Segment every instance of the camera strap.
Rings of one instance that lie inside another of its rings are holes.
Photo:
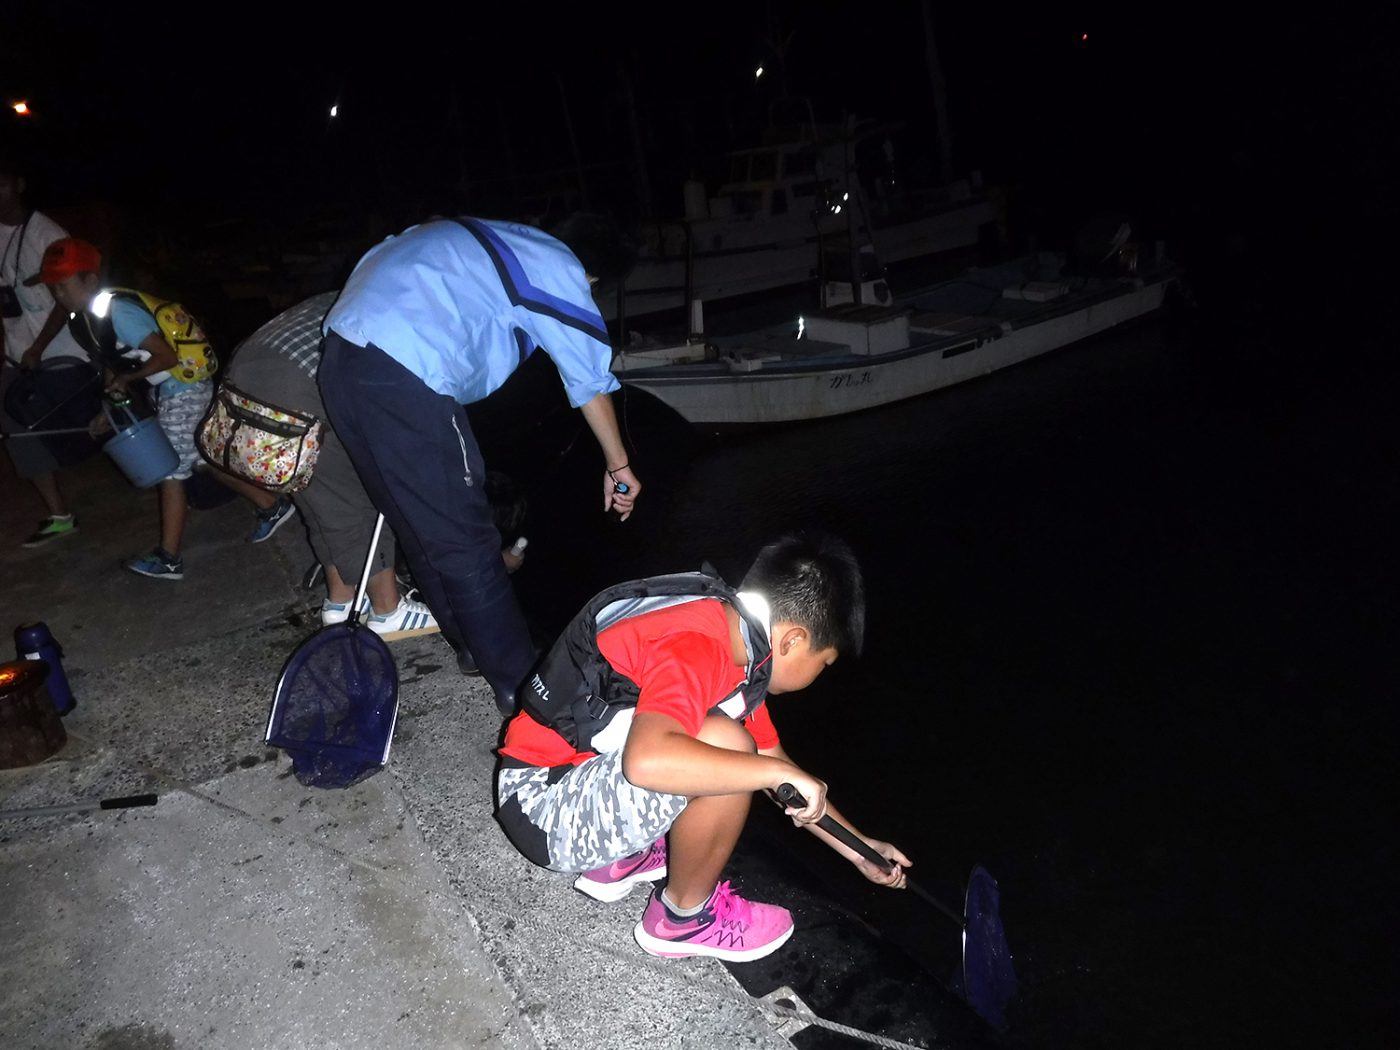
[[[4,252],[0,256],[0,283],[6,283],[18,286],[20,279],[18,271],[25,233],[34,212],[30,211],[20,226],[12,232],[7,242]],[[18,236],[19,242],[14,255],[14,265],[11,273],[11,277],[7,282],[4,278],[4,262],[9,256],[11,247],[15,241]]]

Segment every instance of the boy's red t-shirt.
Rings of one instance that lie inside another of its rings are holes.
[[[701,598],[621,621],[598,635],[599,650],[612,667],[639,685],[638,711],[660,712],[674,718],[689,735],[696,735],[711,708],[734,694],[744,679],[744,667],[734,663],[723,601]],[[510,721],[501,754],[539,767],[579,763],[594,755],[593,751],[578,752],[558,734],[522,711]],[[743,723],[761,751],[778,745],[779,739],[764,701]]]

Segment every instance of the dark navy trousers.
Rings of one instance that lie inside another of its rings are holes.
[[[517,688],[530,670],[535,656],[528,629],[503,563],[501,541],[485,491],[485,464],[463,407],[449,396],[438,394],[376,346],[360,347],[331,332],[326,338],[319,373],[322,396],[333,428],[346,449],[371,499],[393,529],[423,597],[455,651],[469,650],[502,706],[512,705]]]

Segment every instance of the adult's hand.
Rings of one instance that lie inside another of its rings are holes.
[[[642,484],[628,464],[621,467],[605,471],[603,480],[604,490],[604,511],[614,510],[618,512],[622,521],[626,520],[632,511],[637,497],[641,490]],[[626,491],[619,491],[624,485]]]
[[[631,513],[642,486],[628,464],[628,455],[621,438],[610,395],[605,393],[597,395],[581,406],[580,410],[598,442],[603,455],[606,469],[603,480],[604,511],[617,510],[624,522]],[[626,485],[626,492],[618,492],[618,485]]]
[[[19,364],[22,370],[33,371],[39,367],[45,349],[43,346],[35,344],[30,346],[22,355]]]
[[[524,563],[524,555],[523,550],[518,554],[514,548],[502,550],[503,563],[508,574],[516,572]]]

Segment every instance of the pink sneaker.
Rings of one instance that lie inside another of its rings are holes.
[[[782,907],[747,901],[732,891],[727,880],[719,884],[702,910],[695,916],[684,918],[675,916],[665,905],[659,892],[654,891],[642,918],[634,930],[635,939],[647,953],[665,957],[708,955],[731,961],[751,961],[767,956],[787,941],[794,929],[791,914]]]
[[[574,882],[575,888],[598,901],[615,902],[627,896],[636,884],[663,879],[667,872],[667,858],[666,841],[664,835],[646,849],[619,859],[606,866],[583,873]]]

